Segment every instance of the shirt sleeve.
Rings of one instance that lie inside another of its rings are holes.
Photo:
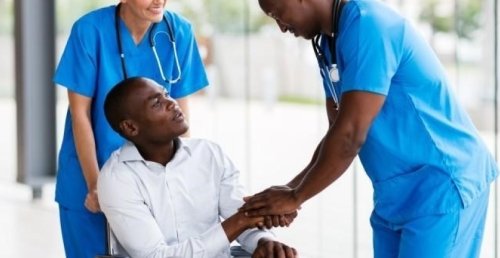
[[[220,213],[223,218],[228,218],[237,212],[237,209],[243,205],[243,200],[244,192],[243,187],[239,181],[239,172],[229,158],[221,151],[219,152],[223,165],[223,172],[219,199],[220,197],[219,205]],[[275,236],[270,230],[249,229],[242,233],[237,239],[238,243],[240,243],[243,249],[251,253],[254,251],[259,240],[264,237],[274,240],[276,240]]]
[[[366,91],[384,95],[388,93],[392,79],[396,72],[399,65],[402,47],[401,36],[402,24],[398,17],[392,17],[393,15],[384,14],[381,10],[374,9],[366,9],[361,3],[354,8],[349,8],[344,15],[350,16],[346,22],[347,27],[342,30],[346,32],[340,35],[338,45],[338,51],[342,65],[341,78],[342,92],[357,90]]]
[[[172,85],[171,94],[172,98],[181,98],[191,94],[203,88],[208,85],[208,81],[203,63],[201,58],[196,40],[193,33],[191,24],[183,18],[173,13],[167,12],[167,19],[174,19],[173,25],[174,24],[176,40],[176,46],[181,69],[181,78],[179,82]]]
[[[97,68],[95,59],[97,31],[91,23],[80,20],[73,25],[71,32],[54,76],[54,82],[65,87],[69,90],[88,97],[93,97],[95,92],[96,84]]]
[[[176,244],[167,244],[164,240],[164,238],[160,228],[145,202],[145,198],[140,189],[140,181],[136,175],[115,159],[115,161],[108,161],[101,172],[98,179],[98,196],[102,211],[103,211],[113,232],[119,243],[131,257],[145,258],[162,257],[178,257],[191,258],[214,257],[223,250],[229,248],[229,243],[222,227],[219,223],[215,225],[199,236],[192,237]]]

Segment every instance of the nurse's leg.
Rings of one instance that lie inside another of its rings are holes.
[[[75,210],[71,210],[63,206],[59,205],[60,218],[61,228],[65,252],[67,258],[92,258],[100,254],[105,254],[106,249],[105,219],[103,213],[95,214],[85,211]]]
[[[452,250],[450,257],[463,258],[471,258],[480,257],[480,251],[483,238],[485,221],[489,199],[489,188],[484,193],[467,208],[461,212],[459,227],[456,243]]]
[[[370,222],[372,227],[373,233],[374,258],[397,258],[399,253],[400,231],[394,230],[388,222],[381,218],[373,211],[371,215]]]
[[[400,250],[400,258],[415,258],[419,257],[434,258],[473,258],[478,257],[484,228],[484,222],[487,206],[488,198],[488,194],[484,193],[481,197],[476,200],[467,208],[459,211],[447,214],[432,216],[428,216],[417,219],[405,224],[403,227]]]
[[[449,255],[455,243],[455,239],[457,234],[459,221],[459,212],[455,212],[453,213],[431,216],[427,216],[415,219],[403,225],[400,248],[400,253],[399,258],[420,258],[424,257],[429,258],[445,258],[450,257]]]

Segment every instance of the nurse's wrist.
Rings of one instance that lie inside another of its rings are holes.
[[[92,192],[96,191],[97,189],[97,181],[93,182],[91,182],[87,183],[87,189],[89,193]]]
[[[294,187],[296,188],[292,188],[291,193],[292,197],[294,200],[297,207],[299,207],[303,204],[302,203],[306,201],[307,199],[303,190],[301,187]]]

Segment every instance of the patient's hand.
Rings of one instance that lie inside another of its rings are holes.
[[[293,258],[298,257],[297,252],[294,248],[288,246],[278,241],[274,241],[270,239],[265,238],[261,238],[258,243],[257,247],[253,253],[252,258],[261,258],[274,257]]]
[[[249,221],[251,221],[255,222],[253,227],[257,227],[261,229],[265,228],[270,229],[273,227],[288,227],[294,220],[297,216],[298,215],[298,211],[297,210],[291,213],[279,215],[272,215],[260,216],[252,217],[248,216],[244,213],[247,219],[248,217]],[[238,211],[238,214],[242,212],[243,211]]]
[[[280,215],[264,216],[264,220],[263,225],[265,228],[269,229],[273,227],[288,227],[294,220],[297,216],[298,212],[297,211],[288,214]]]
[[[243,215],[245,214],[241,212],[237,212],[235,215],[239,218],[241,222],[245,224],[246,229],[249,229],[257,227],[261,229],[264,228],[265,224],[264,223],[264,217],[250,217]]]
[[[237,212],[222,222],[222,226],[227,236],[229,241],[231,242],[242,233],[246,230],[257,227],[262,228],[264,219],[263,217],[248,217],[242,212]]]

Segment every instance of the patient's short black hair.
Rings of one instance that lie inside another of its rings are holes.
[[[121,131],[119,127],[120,122],[126,119],[128,115],[129,107],[126,102],[133,86],[140,82],[144,82],[145,78],[141,77],[132,77],[124,80],[115,85],[108,93],[105,100],[104,105],[104,110],[106,118],[113,130],[114,130],[123,136]]]

